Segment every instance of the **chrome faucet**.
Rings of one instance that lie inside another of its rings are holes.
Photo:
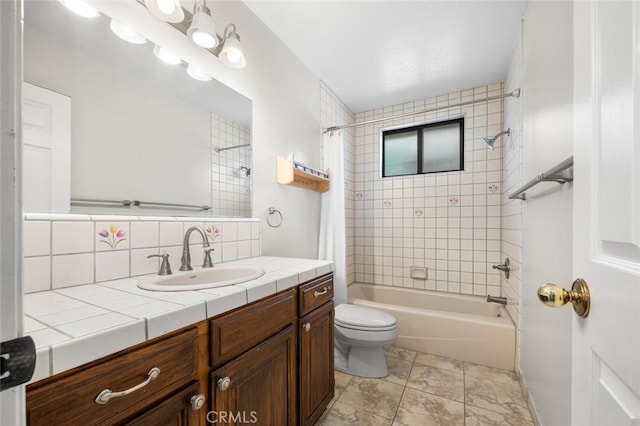
[[[171,275],[172,273],[169,261],[169,255],[168,253],[165,253],[161,254],[152,254],[147,256],[147,258],[157,257],[162,258],[162,262],[159,270],[158,275]]]
[[[209,245],[208,239],[203,230],[196,226],[191,226],[186,232],[184,237],[183,246],[183,250],[181,260],[181,265],[179,269],[181,271],[189,271],[193,269],[191,266],[191,259],[189,245],[189,239],[193,231],[197,231],[201,236],[203,240],[203,246],[205,249],[205,260],[202,267],[211,267],[213,266],[210,259],[210,253],[212,249],[206,250]]]

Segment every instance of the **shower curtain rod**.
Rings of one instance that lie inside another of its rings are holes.
[[[520,89],[518,88],[511,92],[506,94],[492,96],[481,99],[468,101],[463,102],[440,107],[436,107],[416,112],[371,120],[368,121],[344,125],[328,127],[323,130],[323,134],[326,133],[342,129],[356,127],[364,125],[373,124],[385,121],[393,120],[436,111],[443,109],[459,107],[481,102],[485,102],[510,97],[520,97]]]
[[[250,146],[250,144],[241,144],[243,145],[239,145],[222,148],[217,148],[216,146],[215,151],[218,152],[233,149],[239,148],[246,147]]]

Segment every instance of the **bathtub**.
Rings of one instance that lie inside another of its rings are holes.
[[[489,303],[483,298],[479,297],[387,286],[358,283],[350,284],[347,291],[349,303],[373,308],[389,313],[397,319],[399,335],[393,345],[404,348],[513,371],[515,360],[515,327],[504,307],[494,303]]]

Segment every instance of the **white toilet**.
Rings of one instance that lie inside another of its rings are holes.
[[[335,307],[335,318],[334,322],[335,338],[335,369],[355,376],[375,378],[386,377],[388,372],[384,351],[384,347],[394,341],[398,335],[396,319],[391,315],[377,310],[361,306],[349,304],[341,304]]]

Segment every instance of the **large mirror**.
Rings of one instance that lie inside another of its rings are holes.
[[[32,203],[25,194],[25,211],[87,213],[110,213],[142,215],[190,215],[224,217],[251,217],[251,101],[215,80],[198,81],[187,74],[187,64],[167,65],[156,58],[153,42],[134,44],[117,37],[110,28],[111,19],[104,15],[90,19],[74,15],[57,1],[24,0],[24,75],[25,87],[23,100],[25,188],[37,188],[54,183],[63,188],[67,185],[67,205],[51,207],[46,195],[38,195]],[[52,136],[67,140],[67,148],[59,148],[61,156],[40,149],[43,137],[38,128],[62,128],[54,124],[58,118],[44,117],[52,110],[61,110],[62,122],[70,123],[66,134]],[[59,179],[51,168],[64,169]],[[70,160],[65,166],[65,149]]]

